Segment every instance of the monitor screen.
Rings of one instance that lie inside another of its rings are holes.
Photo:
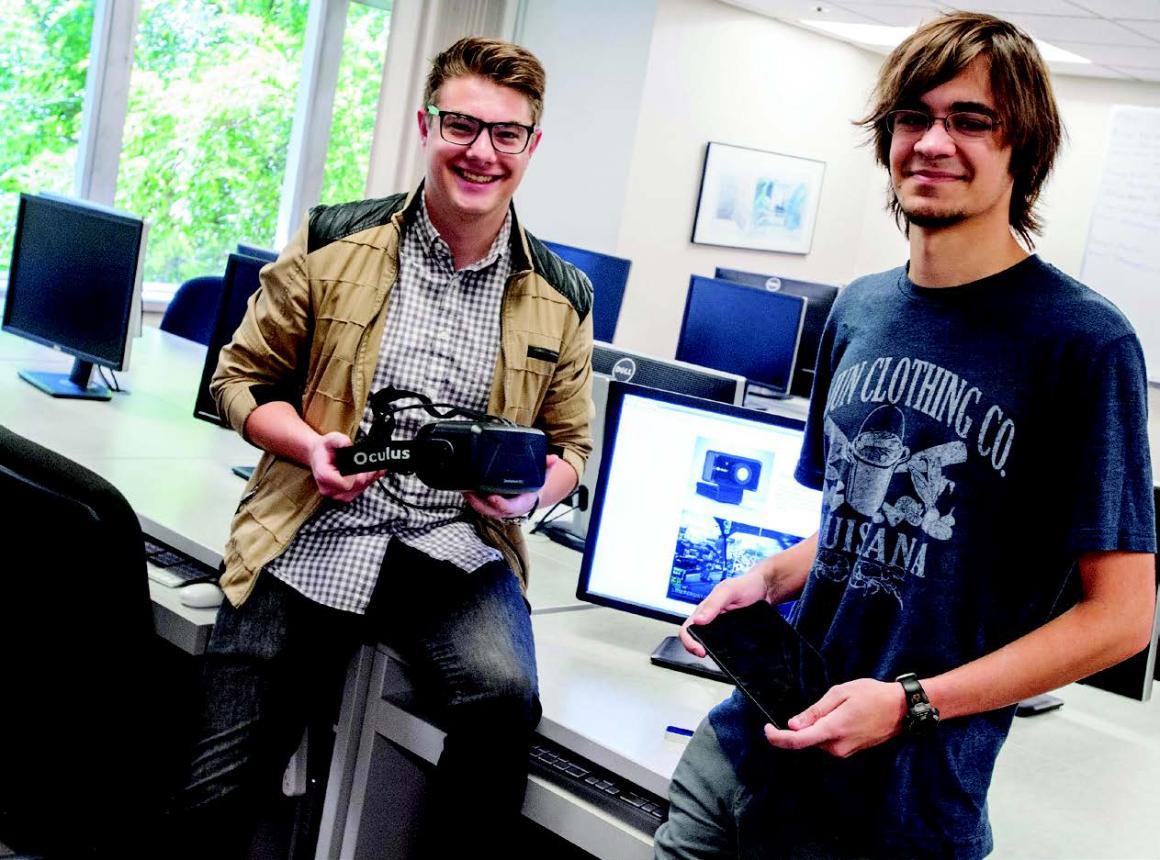
[[[744,376],[753,383],[770,388],[774,394],[781,395],[789,393],[807,303],[804,297],[760,290],[732,282],[693,275],[690,282],[676,354],[679,360]]]
[[[811,392],[820,339],[831,308],[839,291],[839,287],[834,285],[722,268],[716,268],[715,278],[744,284],[773,292],[779,292],[806,297],[808,303],[791,386],[791,394],[808,398]]]
[[[794,545],[818,530],[822,493],[802,486],[792,478],[802,446],[804,426],[799,420],[612,381],[609,385],[602,458],[577,595],[588,601],[678,623],[684,620],[718,581],[744,572],[759,560]]]
[[[595,340],[609,342],[613,340],[631,264],[629,260],[574,247],[545,241],[545,245],[553,252],[585,273],[592,282],[594,293],[593,322]]]
[[[209,384],[217,365],[219,353],[224,346],[230,342],[245,313],[248,299],[259,287],[259,273],[266,261],[252,257],[232,254],[228,258],[224,278],[222,296],[212,334],[208,345],[194,410],[195,417],[219,424],[224,424],[209,390]]]
[[[119,371],[127,367],[133,332],[140,308],[141,274],[145,234],[145,223],[139,218],[94,204],[52,195],[20,194],[3,322],[3,330],[71,354],[77,360],[73,371],[74,383],[48,393],[85,398],[93,363]],[[47,391],[55,387],[55,381],[30,379],[27,371],[20,375]]]

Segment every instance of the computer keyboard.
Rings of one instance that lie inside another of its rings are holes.
[[[650,834],[654,833],[668,815],[668,803],[661,798],[558,745],[537,735],[529,754],[530,772],[565,788],[602,809]]]
[[[218,571],[193,559],[186,555],[147,538],[145,544],[148,573],[150,579],[163,585],[171,587],[178,587],[197,582],[216,582],[218,578]]]

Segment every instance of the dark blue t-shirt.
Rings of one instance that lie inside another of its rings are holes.
[[[822,337],[806,438],[796,478],[824,492],[818,552],[792,620],[826,656],[833,684],[865,676],[889,681],[905,671],[929,678],[993,651],[1048,621],[1074,598],[1074,566],[1081,553],[1104,550],[1155,551],[1155,528],[1146,421],[1147,389],[1140,343],[1122,315],[1099,295],[1033,256],[997,275],[956,288],[918,288],[902,268],[860,279],[841,292]],[[985,801],[996,756],[1010,727],[1012,707],[944,722],[929,739],[897,738],[845,760],[815,757],[800,775],[830,812],[834,832],[847,831],[857,850],[897,855],[980,857],[992,850]],[[754,752],[753,718],[738,697],[715,710],[711,718],[725,749],[739,765]],[[779,756],[761,752],[746,767],[777,768]]]

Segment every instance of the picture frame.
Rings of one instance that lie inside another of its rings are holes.
[[[823,161],[710,141],[706,149],[691,241],[702,244],[805,255],[810,251],[825,169]]]

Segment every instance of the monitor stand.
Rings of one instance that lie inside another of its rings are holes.
[[[540,519],[531,530],[531,534],[542,533],[554,542],[578,552],[584,553],[586,542],[586,532],[576,525],[560,521],[560,516],[552,517],[553,513],[559,506],[566,506],[565,515],[570,511],[582,511],[587,509],[589,503],[587,486],[581,484],[566,497],[551,507]]]
[[[758,399],[779,400],[789,399],[791,396],[790,390],[781,391],[771,387],[751,382],[747,382],[745,390],[745,398],[754,397]]]
[[[653,664],[732,685],[733,682],[710,657],[699,658],[687,651],[677,636],[667,636],[652,653],[650,659]]]
[[[578,552],[584,552],[587,538],[574,527],[564,523],[550,522],[537,527],[536,531],[541,532],[554,542]]]
[[[1033,716],[1051,711],[1061,707],[1064,703],[1063,699],[1050,694],[1042,694],[1019,701],[1016,707],[1016,716],[1024,717]]]
[[[20,377],[40,390],[56,398],[100,400],[111,400],[112,393],[106,386],[89,381],[94,365],[90,362],[76,359],[69,373],[22,370],[17,371]]]

